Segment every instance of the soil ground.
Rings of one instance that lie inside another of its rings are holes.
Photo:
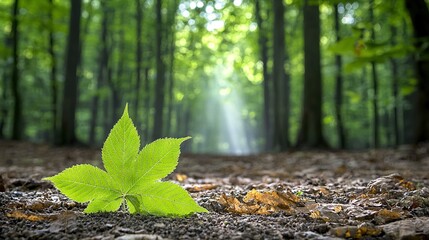
[[[75,164],[88,163],[101,167],[100,149],[66,148],[55,148],[47,145],[8,141],[0,141],[0,239],[330,239],[341,238],[380,239],[429,239],[429,145],[388,150],[352,152],[298,152],[236,157],[224,156],[183,154],[180,159],[178,169],[167,178],[178,183],[190,192],[192,197],[210,212],[205,214],[197,214],[184,218],[171,218],[129,214],[124,212],[91,214],[82,214],[85,205],[71,201],[58,192],[49,182],[40,180]]]

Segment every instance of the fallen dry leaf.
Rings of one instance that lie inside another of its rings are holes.
[[[315,211],[311,211],[310,216],[310,217],[314,219],[318,219],[322,218],[321,214],[319,210],[313,210]]]
[[[194,185],[190,187],[186,187],[186,190],[190,192],[198,192],[210,190],[215,189],[219,186],[218,185],[212,184],[201,184],[197,185]]]
[[[262,192],[253,189],[244,196],[242,201],[241,201],[234,197],[229,197],[224,194],[223,193],[219,199],[219,203],[225,206],[227,211],[230,212],[240,214],[260,214],[264,215],[282,211],[292,215],[295,211],[294,208],[302,202],[300,198],[289,191],[285,193],[276,191]]]
[[[238,199],[234,197],[230,197],[225,194],[222,194],[219,199],[219,203],[225,206],[227,211],[232,213],[243,214],[252,214],[256,213],[259,209],[261,207],[254,205],[248,205],[241,202]]]
[[[12,218],[19,219],[23,219],[31,221],[37,221],[50,220],[50,218],[45,216],[33,214],[27,214],[23,212],[16,210],[15,210],[11,212],[6,214],[7,217]]]
[[[384,209],[380,209],[375,216],[374,220],[379,224],[382,224],[390,222],[401,219],[403,214],[401,212]]]
[[[356,226],[348,226],[332,228],[330,231],[331,234],[337,237],[359,239],[363,237],[373,236],[377,236],[381,234],[382,230],[379,228],[371,225],[363,224],[364,225]]]
[[[378,194],[387,193],[394,189],[400,188],[404,188],[410,191],[415,190],[416,188],[414,183],[406,180],[400,175],[396,173],[385,176],[376,179],[369,182],[368,185],[368,194]]]
[[[185,174],[184,174],[179,173],[175,174],[175,179],[179,182],[183,182],[188,179],[188,176]]]
[[[329,189],[328,189],[325,187],[321,187],[317,189],[319,190],[318,191],[324,196],[328,196],[330,193]]]
[[[417,190],[416,189],[416,187],[414,183],[406,180],[405,179],[401,179],[398,184],[402,187],[411,191]]]
[[[333,210],[334,210],[335,213],[337,213],[341,212],[343,208],[342,207],[341,205],[336,205]]]

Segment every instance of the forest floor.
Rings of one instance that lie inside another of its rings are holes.
[[[199,204],[211,212],[203,214],[197,214],[184,218],[171,218],[129,214],[124,212],[92,214],[82,214],[85,204],[76,203],[61,195],[49,182],[40,180],[77,163],[87,163],[102,166],[99,149],[67,148],[55,148],[47,145],[8,141],[0,141],[0,239],[293,239],[322,239],[349,238],[372,239],[429,239],[429,145],[423,145],[416,148],[404,147],[400,149],[352,152],[298,152],[237,157],[225,156],[183,154],[180,159],[178,169],[167,178],[183,186]]]

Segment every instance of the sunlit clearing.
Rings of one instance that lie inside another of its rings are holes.
[[[244,155],[257,152],[257,148],[251,147],[254,136],[255,129],[251,129],[250,125],[243,112],[246,107],[241,98],[240,89],[237,85],[237,81],[233,81],[234,74],[231,66],[219,65],[215,67],[213,78],[208,80],[207,96],[205,105],[207,122],[214,123],[215,126],[207,124],[202,126],[199,130],[202,134],[204,139],[218,139],[214,142],[208,142],[202,141],[202,144],[207,145],[202,147],[201,152],[206,150],[218,153],[237,155]],[[209,136],[209,134],[214,134],[217,136]]]

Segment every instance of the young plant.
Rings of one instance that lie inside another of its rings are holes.
[[[102,149],[102,159],[106,171],[88,164],[82,164],[71,167],[54,176],[45,178],[53,183],[55,187],[72,200],[83,203],[90,202],[84,211],[88,213],[117,211],[122,206],[127,208],[130,213],[138,213],[162,216],[183,216],[199,212],[208,212],[205,208],[199,206],[183,188],[172,182],[160,180],[172,172],[177,166],[181,143],[191,137],[177,139],[173,138],[159,139],[147,145],[140,152],[140,140],[136,129],[128,114],[128,106],[126,105],[123,115],[115,125],[109,134]]]

